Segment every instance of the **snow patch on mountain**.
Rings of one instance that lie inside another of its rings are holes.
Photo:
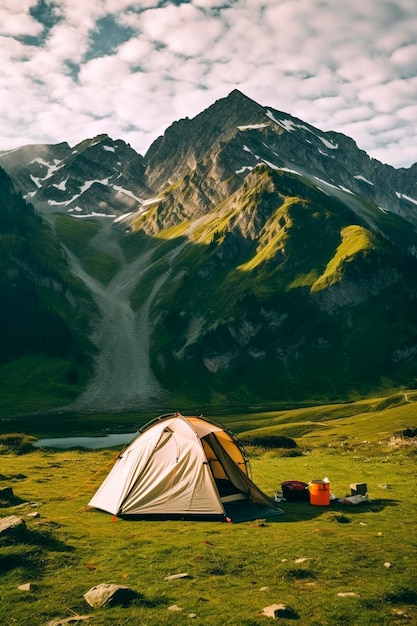
[[[354,175],[353,177],[358,180],[365,182],[370,185],[374,185],[375,184],[364,177],[365,176],[359,175]]]
[[[297,126],[292,120],[286,119],[277,119],[272,112],[268,108],[266,111],[266,116],[285,130],[289,132],[295,131],[297,130]]]
[[[135,200],[139,203],[143,204],[143,200],[137,196],[127,189],[124,188],[120,186],[116,185],[113,184],[112,187],[115,191],[120,192],[130,197]]]
[[[117,217],[114,219],[114,223],[117,223],[122,222],[128,219],[133,213],[134,212],[130,211]]]
[[[69,179],[69,176],[68,176],[59,183],[57,183],[53,184],[53,188],[54,187],[61,191],[66,191],[66,185]]]
[[[64,166],[61,160],[56,159],[51,163],[39,157],[37,157],[31,161],[29,165],[35,163],[37,163],[47,168],[47,173],[44,177],[40,177],[39,180],[45,181],[53,176],[53,174]]]
[[[36,177],[31,174],[30,173],[30,178],[34,183],[39,190],[42,186],[42,184],[41,182],[43,179]]]
[[[253,166],[242,166],[240,169],[236,170],[235,171],[236,174],[241,174],[245,172],[245,171],[249,171],[249,172],[253,170]]]
[[[317,136],[319,140],[322,141],[325,146],[329,149],[334,149],[332,150],[338,149],[338,144],[335,144],[323,137],[319,135],[315,134],[316,138]]]
[[[70,199],[63,201],[48,200],[48,204],[51,206],[68,206],[76,200],[92,186],[93,184],[98,183],[104,185],[108,185],[109,178],[102,179],[97,179],[86,181],[82,184],[80,188],[80,192],[71,197]]]
[[[237,126],[238,130],[242,131],[249,130],[254,130],[264,128],[268,126],[268,124],[264,123],[260,123],[256,124],[241,126]]]
[[[417,200],[407,195],[396,191],[395,193],[398,198],[401,199],[407,200],[407,201],[417,205]]]
[[[288,132],[291,132],[299,130],[303,130],[311,133],[318,139],[329,149],[334,150],[338,149],[338,144],[336,144],[319,134],[315,132],[310,128],[304,124],[298,124],[293,120],[287,118],[283,119],[277,119],[273,113],[268,108],[266,111],[266,116],[281,127]]]
[[[72,217],[79,219],[92,218],[111,218],[113,219],[117,217],[116,214],[109,214],[92,211],[93,212],[91,212],[87,214],[72,215]],[[79,207],[75,207],[75,210],[82,211]],[[71,210],[70,208],[69,213]]]

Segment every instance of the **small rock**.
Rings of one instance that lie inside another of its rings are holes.
[[[388,569],[392,567],[392,564],[389,562],[385,562],[384,565],[384,567]]]
[[[26,508],[29,506],[37,506],[37,504],[26,501],[14,507],[16,510]]]
[[[34,512],[27,514],[27,517],[32,518],[39,518],[41,517],[40,513],[36,511],[37,512]]]
[[[299,558],[295,560],[294,559],[294,563],[299,564],[309,560],[311,559],[304,557],[303,558]]]
[[[336,595],[339,597],[361,597],[355,592],[340,592]]]
[[[188,616],[188,617],[192,619],[197,618],[197,614],[193,613],[189,613]]]
[[[138,596],[138,594],[127,586],[103,583],[92,588],[82,596],[91,607],[96,608],[101,607],[107,604],[116,605],[125,605]]]
[[[33,591],[34,589],[34,585],[31,583],[24,583],[26,584],[19,585],[18,588],[21,591]]]
[[[183,578],[187,578],[189,577],[188,573],[184,572],[182,573],[180,573],[168,576],[163,579],[166,580],[173,580]]]
[[[274,619],[284,618],[289,619],[294,619],[298,617],[298,615],[292,608],[287,606],[283,604],[274,604],[263,609],[263,613],[266,617],[270,617]]]
[[[179,612],[184,610],[176,605],[171,605],[173,606],[168,607],[168,610],[175,612]]]

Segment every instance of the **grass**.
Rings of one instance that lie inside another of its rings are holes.
[[[318,291],[326,288],[339,281],[341,277],[343,265],[353,259],[356,254],[363,253],[369,249],[374,245],[372,241],[371,233],[362,227],[355,225],[351,225],[344,228],[341,233],[342,237],[342,242],[338,247],[335,255],[328,264],[325,271],[312,286],[312,291]]]
[[[84,371],[88,368],[80,366],[80,382],[73,384],[69,381],[70,374],[74,364],[70,359],[48,357],[41,354],[28,354],[0,366],[0,416],[13,415],[17,413],[43,411],[66,405],[73,401],[82,390]]]
[[[92,616],[94,625],[171,625],[188,623],[196,615],[195,622],[205,626],[232,625],[260,626],[269,622],[262,614],[263,608],[281,602],[292,609],[292,619],[280,621],[308,626],[344,624],[368,626],[417,623],[417,594],[414,584],[416,545],[413,530],[417,512],[414,481],[416,445],[389,446],[389,438],[401,424],[416,427],[413,395],[403,405],[398,397],[365,401],[356,405],[341,405],[246,415],[231,415],[222,419],[235,430],[259,432],[257,426],[269,422],[270,433],[282,434],[281,424],[291,425],[309,418],[315,429],[297,438],[299,456],[290,456],[294,451],[248,447],[255,482],[271,496],[285,480],[294,478],[306,481],[329,476],[332,492],[339,498],[349,493],[350,483],[367,482],[371,501],[355,507],[333,502],[330,507],[315,507],[307,503],[283,503],[284,517],[241,523],[113,520],[110,515],[87,509],[87,503],[111,467],[114,450],[57,452],[39,449],[26,454],[14,454],[10,441],[16,442],[16,436],[6,439],[0,455],[0,487],[12,486],[17,501],[0,508],[0,516],[19,515],[26,521],[26,530],[12,539],[0,536],[1,598],[0,619],[3,624],[40,625],[58,617],[69,617],[75,613]],[[82,597],[92,586],[105,582],[127,585],[142,595],[128,607],[91,609]],[[187,571],[188,578],[166,581],[166,576]],[[33,591],[20,591],[17,586],[29,582],[34,585]],[[39,511],[39,518],[29,518],[28,513]],[[175,604],[181,611],[167,610]],[[356,594],[342,597],[339,593]]]
[[[94,219],[82,220],[78,220],[66,215],[58,215],[56,219],[55,227],[61,241],[78,257],[86,271],[104,284],[107,284],[121,268],[121,264],[119,260],[109,255],[103,254],[89,245],[94,236],[97,235],[102,225],[100,221]]]

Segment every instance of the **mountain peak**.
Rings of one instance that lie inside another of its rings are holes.
[[[257,106],[261,106],[258,103],[239,90],[237,89],[233,89],[229,94],[226,99],[229,100],[234,100],[247,101],[257,105]]]

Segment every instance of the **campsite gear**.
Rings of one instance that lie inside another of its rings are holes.
[[[338,502],[347,505],[355,505],[360,504],[364,502],[368,502],[369,500],[367,492],[365,495],[359,494],[348,496],[344,498],[339,499]]]
[[[308,501],[309,497],[308,484],[304,482],[296,480],[288,480],[283,482],[281,486],[282,488],[283,497],[288,501]]]
[[[201,416],[186,417],[178,413],[158,417],[144,426],[135,440],[120,453],[115,464],[109,474],[91,500],[89,506],[120,516],[146,516],[172,518],[184,517],[217,519],[234,518],[226,509],[227,505],[255,503],[275,513],[282,512],[273,500],[261,491],[251,480],[249,461],[237,439],[228,429]]]
[[[309,483],[310,504],[318,506],[328,506],[330,503],[330,483],[323,480],[314,480]]]
[[[365,483],[357,483],[353,484],[350,484],[351,496],[355,496],[359,494],[363,496],[364,496],[368,493],[367,484]]]

